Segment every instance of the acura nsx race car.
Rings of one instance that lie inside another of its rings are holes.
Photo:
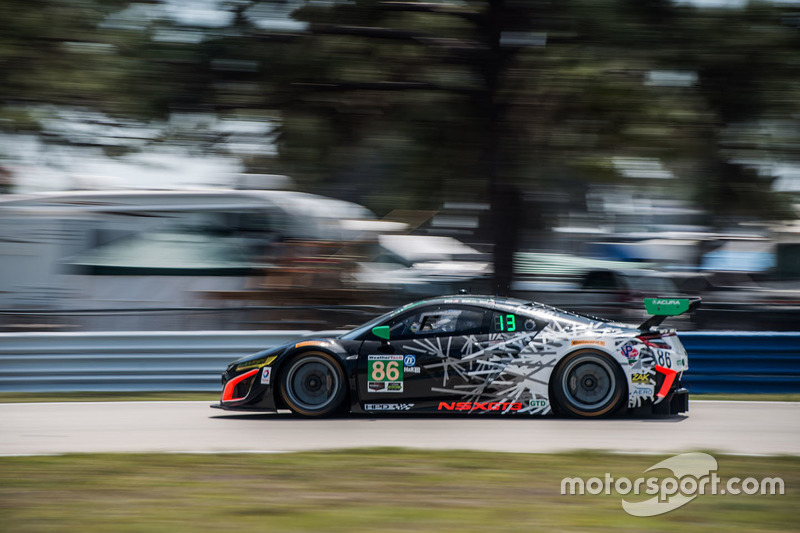
[[[339,412],[364,413],[402,412],[527,415],[556,414],[581,417],[601,417],[627,409],[640,413],[675,414],[688,411],[688,391],[681,387],[681,376],[688,368],[687,353],[674,331],[658,327],[666,316],[683,314],[696,308],[701,299],[645,299],[646,310],[652,316],[639,327],[572,313],[541,304],[512,299],[471,296],[456,296],[431,299],[405,305],[334,338],[301,339],[242,358],[230,364],[223,374],[221,402],[211,407],[243,411],[274,411],[287,408],[302,416],[320,417]]]

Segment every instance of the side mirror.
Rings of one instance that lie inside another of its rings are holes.
[[[371,329],[372,334],[381,339],[388,341],[390,338],[390,330],[389,326],[376,326]]]

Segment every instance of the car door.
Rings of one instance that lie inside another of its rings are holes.
[[[389,340],[382,340],[369,333],[361,346],[359,354],[358,388],[361,401],[367,404],[404,402],[414,404],[414,410],[436,409],[439,399],[463,396],[464,388],[471,386],[465,371],[465,360],[482,347],[488,339],[491,316],[491,310],[476,306],[439,304],[423,306],[393,318],[381,325],[389,326]]]

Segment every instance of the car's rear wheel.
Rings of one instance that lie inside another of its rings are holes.
[[[552,385],[553,396],[557,403],[558,411],[566,415],[585,417],[599,417],[611,415],[619,409],[625,400],[626,382],[619,364],[606,354],[590,350],[581,350],[568,355],[562,360],[553,376]]]
[[[322,417],[327,416],[341,409],[346,397],[345,379],[344,372],[334,357],[326,353],[320,352],[307,352],[298,355],[289,360],[283,368],[280,378],[280,394],[287,405],[294,413],[309,417]]]

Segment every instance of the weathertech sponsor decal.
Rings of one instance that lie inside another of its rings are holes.
[[[572,346],[585,345],[594,345],[605,346],[605,341],[593,340],[575,340],[570,342]]]
[[[523,404],[518,402],[440,402],[437,410],[444,411],[507,411],[505,410],[516,411],[523,409]]]

